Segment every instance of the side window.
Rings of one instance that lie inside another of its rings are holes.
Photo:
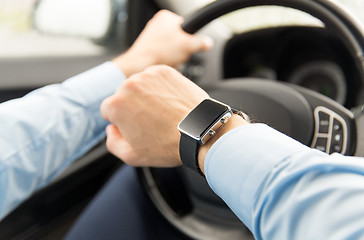
[[[111,59],[125,49],[126,45],[124,39],[127,19],[126,0],[61,0],[1,0],[0,5],[0,101],[2,101],[21,96],[33,89],[49,84],[58,83],[74,75]]]

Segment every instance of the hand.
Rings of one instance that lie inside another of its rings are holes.
[[[206,92],[172,68],[165,66],[155,66],[147,69],[144,72],[134,75],[124,82],[114,95],[104,100],[101,106],[101,112],[104,118],[111,122],[114,125],[109,125],[106,130],[107,134],[107,147],[109,151],[130,165],[135,166],[149,166],[170,167],[182,165],[179,154],[179,146],[180,134],[176,127],[184,117],[203,100],[210,97]]]
[[[211,38],[188,34],[182,30],[181,25],[183,22],[183,18],[167,10],[161,10],[148,22],[146,26],[132,46],[126,53],[113,60],[114,63],[119,66],[126,76],[128,77],[133,74],[140,72],[149,66],[160,64],[165,64],[176,68],[177,66],[189,59],[190,55],[198,51],[202,51],[209,50],[213,44]]]

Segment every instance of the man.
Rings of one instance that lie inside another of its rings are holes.
[[[211,45],[211,40],[187,34],[180,28],[183,18],[165,10],[156,14],[148,24],[131,48],[125,53],[113,60],[70,79],[61,84],[48,86],[34,91],[22,98],[0,104],[0,217],[2,218],[38,189],[46,185],[63,170],[102,139],[105,135],[105,127],[107,123],[101,116],[99,110],[102,100],[113,93],[118,86],[128,77],[152,65],[164,63],[175,67],[185,61],[193,52],[210,49]]]
[[[252,232],[256,239],[280,240],[307,239],[364,239],[364,207],[362,203],[364,199],[364,162],[362,158],[346,157],[338,154],[328,155],[320,151],[309,148],[263,124],[250,124],[238,114],[233,114],[221,129],[205,144],[197,150],[197,167],[204,173],[211,188],[221,197]],[[114,95],[106,99],[101,106],[102,115],[113,124],[107,127],[107,146],[110,152],[132,166],[152,166],[167,167],[178,166],[182,164],[179,150],[180,136],[177,126],[185,116],[202,104],[204,100],[209,98],[208,94],[170,67],[162,66],[153,66],[143,72],[133,76],[124,82]],[[122,115],[127,111],[128,116]]]

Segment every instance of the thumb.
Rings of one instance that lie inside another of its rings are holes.
[[[119,130],[115,125],[109,124],[106,128],[106,136],[107,134],[106,145],[108,151],[123,161],[131,165],[133,165],[133,161],[135,160],[135,153],[131,145],[128,143]]]
[[[201,51],[205,51],[209,50],[213,47],[214,43],[213,44],[213,39],[207,36],[203,35],[204,36],[196,35],[192,38],[191,49],[191,51],[194,52]]]

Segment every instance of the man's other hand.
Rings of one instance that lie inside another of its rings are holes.
[[[181,25],[184,21],[182,17],[167,10],[161,10],[153,16],[132,46],[128,51],[115,59],[113,61],[123,72],[128,78],[131,75],[142,71],[149,66],[160,64],[165,64],[173,67],[177,67],[188,59],[194,52],[209,50],[213,44],[212,40],[206,36],[191,35],[183,31]]]

